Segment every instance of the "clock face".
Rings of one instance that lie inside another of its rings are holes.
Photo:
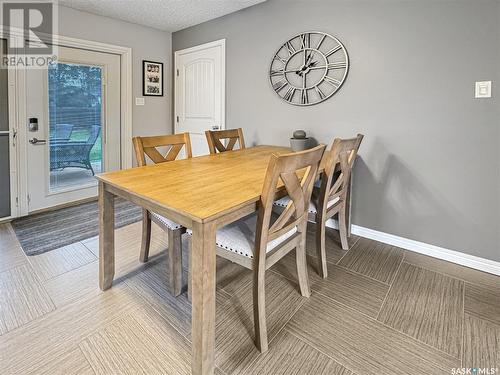
[[[276,52],[270,67],[270,79],[273,89],[282,99],[291,104],[301,106],[306,106],[319,103],[331,97],[341,86],[346,78],[349,66],[349,61],[347,51],[340,41],[333,36],[320,32],[306,32],[298,35],[289,40]]]

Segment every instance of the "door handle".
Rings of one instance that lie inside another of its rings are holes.
[[[212,128],[212,130],[216,131],[214,130],[218,130],[221,128],[217,125],[213,125]]]
[[[34,145],[39,144],[46,144],[46,140],[37,139],[36,137],[35,137],[31,139],[30,138],[29,143]]]

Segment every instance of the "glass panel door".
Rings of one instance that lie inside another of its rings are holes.
[[[49,109],[49,149],[50,191],[95,184],[94,173],[100,173],[103,169],[102,140],[103,98],[102,94],[103,74],[103,67],[65,63],[57,63],[50,67],[48,73]]]
[[[27,129],[26,129],[28,212],[33,212],[47,208],[66,204],[91,198],[97,196],[97,181],[93,174],[120,169],[120,56],[112,54],[59,46],[59,61],[47,69],[26,69],[26,99]]]

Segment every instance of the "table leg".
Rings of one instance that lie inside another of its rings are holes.
[[[347,233],[347,237],[351,237],[351,201],[352,177],[352,173],[349,178],[347,195],[345,205],[346,203],[346,210],[345,208],[346,214]]]
[[[197,375],[214,375],[215,322],[216,278],[216,256],[215,245],[216,227],[215,223],[210,222],[205,224],[197,223],[193,223],[193,232],[191,253],[192,261],[192,365],[192,374]]]
[[[115,262],[114,257],[115,253],[114,242],[114,195],[108,191],[105,190],[105,186],[103,182],[99,182],[99,189],[98,193],[99,201],[99,286],[101,290],[109,289],[112,285],[115,268]]]

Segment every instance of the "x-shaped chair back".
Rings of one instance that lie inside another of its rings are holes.
[[[345,202],[350,186],[351,173],[359,148],[364,136],[359,133],[356,138],[346,139],[335,138],[331,149],[325,153],[325,169],[322,177],[318,205],[318,210],[327,210],[326,216],[329,217],[328,211],[334,212],[336,207]],[[335,204],[329,206],[328,203],[336,200]]]
[[[283,155],[272,155],[267,170],[258,213],[256,232],[256,259],[265,259],[267,243],[287,233],[295,227],[301,228],[302,224],[307,223],[309,202],[318,171],[319,165],[325,149],[325,145],[320,145],[312,149],[300,152]],[[284,210],[271,225],[271,218],[276,191],[283,186],[291,200]]]
[[[211,130],[205,132],[210,152],[210,154],[215,154],[218,152],[224,152],[233,150],[237,142],[239,143],[239,148],[244,150],[245,144],[242,129],[238,128],[239,129],[234,129],[215,131],[209,131]],[[221,141],[221,140],[228,140],[226,147]]]
[[[133,142],[137,159],[138,166],[146,166],[146,155],[153,162],[156,164],[175,160],[183,148],[185,148],[185,154],[186,158],[192,158],[192,151],[189,133],[180,133],[180,134],[145,137],[134,137]],[[157,149],[160,147],[166,147],[167,151],[163,154]]]

